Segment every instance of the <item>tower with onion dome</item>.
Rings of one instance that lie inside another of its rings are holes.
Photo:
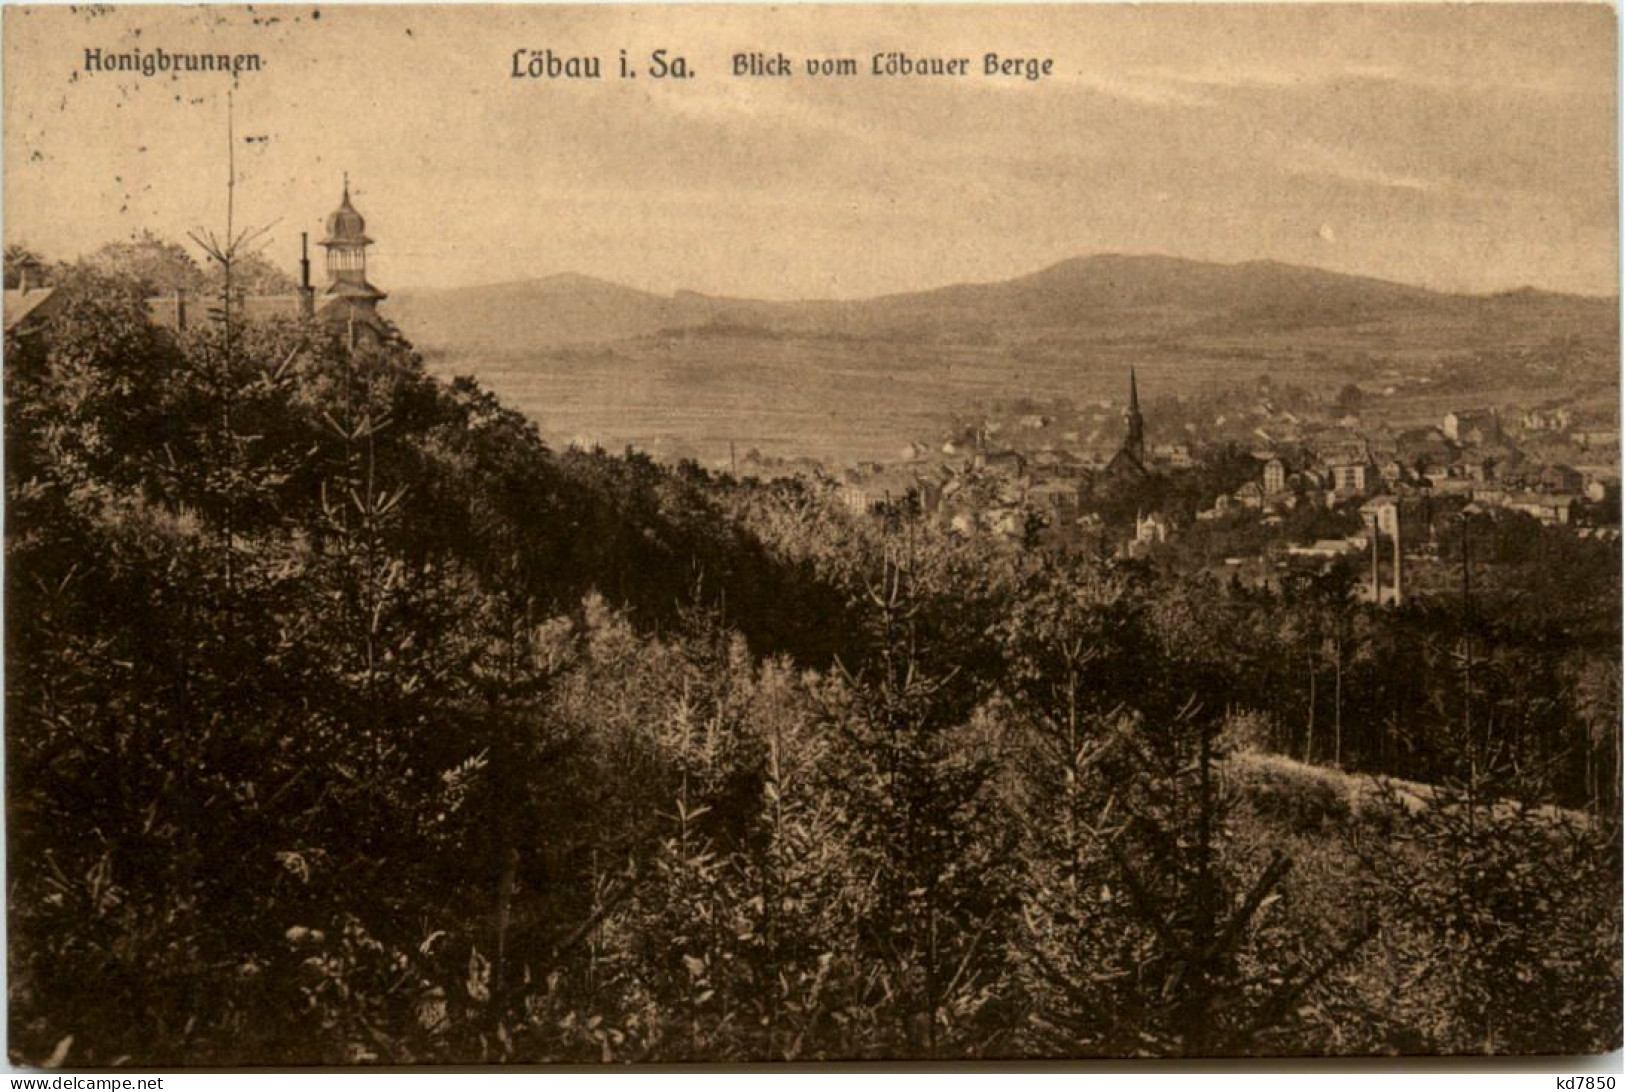
[[[325,233],[319,244],[326,250],[326,267],[330,283],[325,291],[321,312],[330,322],[348,324],[352,345],[361,339],[376,340],[385,336],[387,325],[377,312],[377,304],[387,296],[367,280],[367,248],[374,242],[366,233],[365,219],[353,206],[346,174],[341,204],[326,218]]]

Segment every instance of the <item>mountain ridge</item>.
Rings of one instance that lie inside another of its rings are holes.
[[[1604,309],[1617,313],[1617,299],[1524,288],[1485,294],[1457,293],[1264,258],[1226,264],[1160,255],[1097,254],[1067,259],[1007,280],[958,283],[855,299],[776,300],[712,294],[684,289],[666,295],[575,272],[459,288],[397,290],[392,300],[393,317],[410,338],[426,348],[500,353],[722,330],[801,336],[982,344],[1145,337],[1269,335],[1311,328],[1342,328],[1395,319],[1496,321],[1514,307],[1523,320],[1549,313],[1564,324],[1580,315],[1587,324],[1602,320]]]
[[[681,287],[668,292],[628,284],[605,277],[570,270],[470,284],[446,285],[410,284],[397,287],[394,294],[412,296],[482,291],[558,283],[575,283],[613,288],[657,299],[672,300],[689,297],[715,301],[794,305],[812,304],[847,305],[934,293],[956,288],[970,288],[1030,281],[1066,268],[1110,261],[1142,262],[1236,270],[1271,268],[1315,273],[1342,280],[1393,286],[1437,297],[1488,299],[1519,295],[1601,302],[1618,300],[1620,295],[1557,290],[1527,283],[1477,292],[1456,291],[1366,274],[1348,273],[1319,266],[1270,258],[1247,259],[1234,262],[1211,261],[1158,253],[1132,253],[1108,251],[1060,259],[1030,272],[995,280],[972,280],[851,297],[800,296],[783,298],[759,297]]]

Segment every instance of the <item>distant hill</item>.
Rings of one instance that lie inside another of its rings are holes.
[[[467,288],[401,291],[392,296],[388,307],[392,317],[415,343],[425,347],[465,347],[489,352],[607,341],[649,332],[678,320],[673,299],[570,273],[546,278]]]
[[[1487,296],[1455,295],[1377,279],[1270,261],[1225,264],[1152,256],[1100,255],[1065,261],[1029,275],[996,283],[960,285],[854,301],[761,301],[682,292],[667,297],[584,276],[566,275],[473,288],[402,290],[391,300],[391,314],[409,337],[425,348],[519,357],[544,348],[605,343],[660,334],[765,335],[970,344],[1048,342],[1115,343],[1180,336],[1271,336],[1287,331],[1375,323],[1479,327],[1504,321],[1617,326],[1617,302],[1524,289]]]
[[[1063,262],[1027,276],[1000,283],[958,286],[877,300],[876,306],[887,313],[926,316],[976,315],[981,322],[1044,328],[1115,324],[1131,317],[1164,316],[1173,322],[1199,323],[1219,316],[1268,319],[1272,322],[1335,321],[1368,317],[1386,310],[1419,308],[1438,302],[1437,293],[1374,279],[1348,276],[1311,268],[1262,261],[1230,265],[1151,256],[1102,255]]]

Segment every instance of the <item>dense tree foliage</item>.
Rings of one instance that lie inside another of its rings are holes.
[[[957,537],[907,511],[856,519],[818,481],[743,482],[630,454],[549,450],[533,426],[471,381],[436,382],[406,346],[347,350],[317,326],[244,324],[220,310],[181,339],[147,321],[147,274],[97,258],[64,281],[72,299],[41,336],[7,345],[7,679],[11,1040],[18,1060],[83,1064],[598,1061],[1603,1049],[1618,1045],[1618,559],[1597,543],[1564,542],[1589,601],[1546,576],[1510,535],[1495,564],[1522,567],[1469,602],[1439,598],[1384,612],[1353,603],[1346,574],[1253,593],[1155,561],[1130,563]],[[1362,781],[1303,761],[1383,775]],[[1529,610],[1520,587],[1552,600]]]

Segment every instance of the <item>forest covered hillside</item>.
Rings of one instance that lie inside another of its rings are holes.
[[[1031,1058],[1166,1055],[1589,1052],[1620,1046],[1618,779],[1619,696],[1619,546],[1527,525],[1505,549],[1503,581],[1472,600],[1420,599],[1392,611],[1356,602],[1346,568],[1262,592],[1146,563],[951,533],[904,504],[859,517],[817,478],[761,483],[599,450],[561,449],[472,379],[435,379],[408,344],[350,350],[317,325],[248,323],[222,307],[180,336],[147,321],[146,286],[116,270],[75,268],[52,320],[5,346],[9,1036],[15,1062],[69,1066]],[[1305,768],[1320,764],[1368,787],[1359,808]]]

